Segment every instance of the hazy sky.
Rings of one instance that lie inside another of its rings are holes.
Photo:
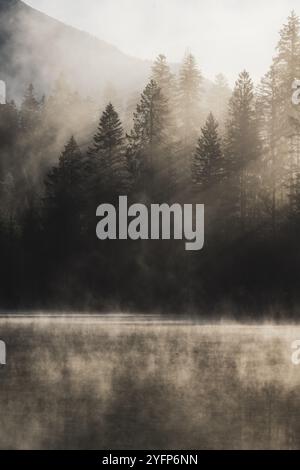
[[[300,0],[26,0],[26,3],[67,23],[89,32],[117,46],[126,53],[142,58],[152,59],[160,52],[165,53],[170,61],[180,61],[188,48],[194,53],[205,76],[210,78],[222,71],[232,83],[238,74],[245,67],[257,81],[266,71],[270,63],[278,37],[278,31],[293,8],[300,15]]]

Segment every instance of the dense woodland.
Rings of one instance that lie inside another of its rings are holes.
[[[246,70],[241,72],[232,91],[221,74],[208,90],[196,61],[191,53],[187,53],[177,75],[173,74],[165,56],[160,55],[153,64],[152,75],[140,96],[120,97],[112,87],[104,91],[106,103],[100,114],[96,102],[71,90],[63,76],[59,77],[49,96],[37,97],[33,85],[28,87],[19,106],[12,101],[0,106],[0,277],[0,304],[3,309],[49,308],[147,311],[196,313],[203,316],[271,316],[279,319],[286,315],[297,318],[300,295],[300,252],[299,248],[300,224],[300,107],[292,104],[292,84],[300,75],[300,20],[293,12],[283,27],[270,69],[256,88]],[[96,209],[103,201],[117,204],[119,195],[128,195],[130,202],[157,203],[204,203],[206,212],[205,249],[199,252],[186,252],[181,241],[99,241],[96,236]]]

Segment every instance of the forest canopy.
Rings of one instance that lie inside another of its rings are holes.
[[[300,76],[300,20],[293,11],[282,28],[272,64],[258,86],[254,86],[248,71],[241,71],[232,91],[223,75],[219,74],[210,88],[205,87],[201,69],[192,53],[187,53],[176,75],[162,53],[155,60],[149,80],[139,96],[124,97],[111,87],[105,94],[106,104],[99,114],[96,97],[87,99],[72,89],[63,75],[58,78],[47,96],[38,96],[33,84],[28,84],[21,104],[17,106],[13,100],[0,105],[0,235],[1,267],[0,303],[2,308],[124,309],[137,311],[194,312],[203,316],[221,316],[228,312],[235,317],[250,314],[280,316],[282,311],[296,317],[300,291],[298,243],[300,232],[300,108],[292,102],[293,84]],[[101,203],[116,204],[120,195],[128,197],[129,203],[205,204],[206,228],[206,248],[198,253],[187,253],[179,240],[99,241],[96,236],[96,209]]]

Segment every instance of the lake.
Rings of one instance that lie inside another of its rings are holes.
[[[300,339],[300,326],[236,325],[229,324],[205,325],[196,321],[141,315],[75,315],[71,316],[26,314],[21,316],[1,316],[0,321],[0,339],[7,344],[7,364],[0,367],[0,449],[211,449],[300,449],[300,366],[293,365],[291,343]]]

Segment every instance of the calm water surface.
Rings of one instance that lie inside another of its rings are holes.
[[[71,317],[34,315],[0,317],[0,339],[5,341],[7,346],[7,366],[0,366],[0,448],[5,449],[226,449],[300,449],[300,368],[291,363],[291,343],[300,337],[300,326],[202,325],[193,321],[163,320],[158,316],[112,315],[91,316],[75,315]]]

